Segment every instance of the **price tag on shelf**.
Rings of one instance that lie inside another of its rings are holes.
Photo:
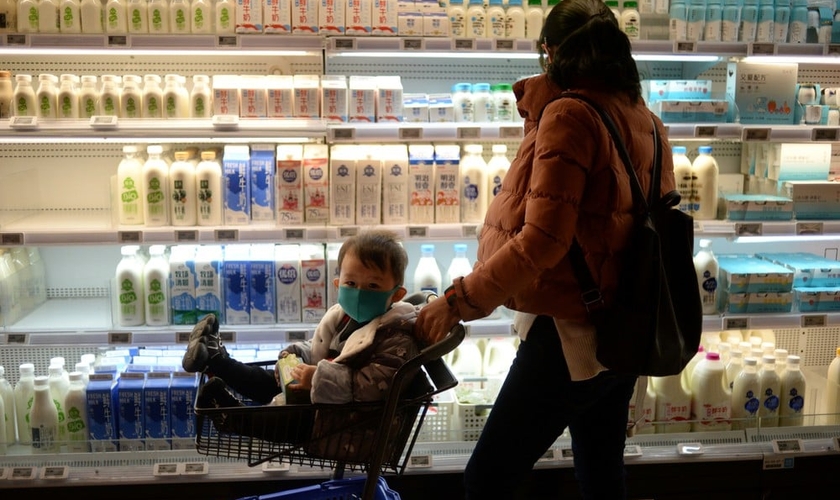
[[[820,235],[824,234],[824,226],[823,222],[797,222],[795,227],[796,235]]]
[[[238,48],[240,45],[240,40],[238,36],[234,35],[222,35],[216,37],[216,48]]]
[[[499,126],[499,135],[500,139],[506,139],[513,140],[522,139],[524,135],[524,127]]]
[[[695,137],[700,138],[715,138],[717,135],[717,126],[697,126],[695,129]]]
[[[108,332],[108,344],[115,345],[128,345],[132,343],[132,332]]]
[[[697,47],[696,42],[690,41],[676,41],[674,44],[674,52],[681,53],[694,53],[697,51]]]
[[[13,129],[34,129],[38,127],[38,118],[35,116],[12,116],[9,120],[9,127]]]
[[[262,464],[262,472],[272,473],[285,472],[290,471],[290,464],[286,462],[269,461]]]
[[[406,38],[401,41],[401,45],[403,50],[423,50],[424,46],[423,39],[421,38]]]
[[[744,128],[742,134],[742,141],[769,141],[771,133],[771,128]]]
[[[828,324],[827,315],[823,314],[808,314],[801,316],[801,327],[804,328],[825,327]]]
[[[429,454],[425,454],[423,455],[414,455],[410,456],[408,466],[410,468],[429,468],[433,467],[433,456]]]
[[[748,55],[753,56],[759,56],[776,55],[776,45],[773,43],[750,43],[748,46]]]
[[[345,127],[341,127],[339,128],[330,128],[330,133],[333,140],[355,140],[355,128]]]
[[[344,238],[356,236],[359,232],[359,227],[355,226],[344,226],[339,228],[339,237]]]
[[[94,115],[89,119],[89,124],[92,128],[99,129],[112,129],[117,127],[118,123],[118,116],[102,115]]]
[[[225,343],[230,344],[236,344],[236,331],[220,331],[219,334],[220,339]]]
[[[0,466],[0,480],[2,480],[6,479],[9,472],[9,468]]]
[[[453,48],[456,50],[475,50],[475,39],[455,39],[453,43]]]
[[[495,39],[495,50],[505,50],[507,51],[514,50],[515,46],[515,41],[512,39]]]
[[[749,328],[749,317],[724,317],[725,330],[743,330]]]
[[[119,231],[117,237],[118,242],[122,244],[137,244],[142,243],[143,239],[142,232],[140,231]]]
[[[306,341],[308,332],[304,330],[291,330],[287,332],[287,338],[289,342],[297,342]]]
[[[215,241],[220,242],[236,242],[239,240],[238,229],[218,229],[214,231],[215,237]]]
[[[827,55],[840,55],[840,44],[829,44],[827,47],[827,52],[826,50]]]
[[[285,239],[290,240],[305,240],[305,230],[301,228],[295,228],[293,229],[284,229],[284,235]]]
[[[239,115],[234,115],[226,114],[224,115],[213,115],[211,119],[211,123],[215,129],[231,129],[238,128],[239,124]]]
[[[190,331],[181,331],[175,333],[175,343],[178,344],[185,344],[189,342],[189,340],[191,333]]]
[[[183,464],[182,475],[207,475],[209,472],[209,462],[188,462]]]
[[[554,449],[555,448],[550,448],[536,461],[541,462],[547,462],[559,460],[558,455],[559,455],[558,450]]]
[[[823,141],[833,142],[838,141],[838,132],[840,132],[840,129],[836,128],[824,128],[814,128],[812,131],[811,140],[816,142]]]
[[[477,235],[477,226],[470,224],[466,224],[462,226],[462,237],[467,238],[475,238]]]
[[[404,140],[419,140],[423,138],[423,128],[417,127],[400,127],[399,130],[399,139]]]
[[[339,50],[356,51],[356,38],[333,38],[333,45],[334,49]]]
[[[107,35],[107,46],[110,47],[122,48],[126,48],[130,46],[129,41],[129,37],[125,35]]]
[[[29,46],[29,39],[27,35],[23,34],[8,34],[6,37],[6,46],[15,46],[19,47],[24,46]]]
[[[773,470],[790,469],[794,468],[794,456],[772,455],[765,455],[763,461],[763,470]]]
[[[457,130],[457,138],[462,139],[471,140],[480,139],[481,135],[481,129],[478,127],[459,127]]]
[[[735,236],[761,236],[763,233],[763,227],[761,223],[735,223]]]
[[[623,456],[626,457],[637,457],[642,456],[642,448],[638,445],[625,445]]]
[[[408,237],[413,238],[427,238],[429,231],[429,226],[408,226],[407,231]]]
[[[574,458],[574,454],[572,448],[568,447],[566,448],[561,448],[559,451],[559,459],[562,460],[571,460]]]
[[[180,475],[178,463],[158,463],[153,465],[153,476],[158,477],[167,477],[176,476]]]
[[[803,442],[799,439],[784,439],[780,440],[773,440],[772,444],[774,452],[778,454],[795,453],[800,453],[804,451]]]
[[[38,476],[37,472],[37,468],[29,466],[24,467],[13,467],[10,472],[8,478],[10,480],[35,480]]]
[[[7,246],[17,246],[24,245],[24,233],[0,233],[0,245]]]
[[[833,446],[834,450],[840,452],[840,437],[835,437],[833,440]]]
[[[40,478],[44,480],[57,480],[66,479],[69,475],[69,466],[45,466],[41,471]]]
[[[24,333],[7,333],[6,336],[6,345],[25,345],[29,344],[28,339],[28,334]]]
[[[198,242],[199,234],[197,230],[175,230],[175,238],[176,242],[181,243],[193,243]]]

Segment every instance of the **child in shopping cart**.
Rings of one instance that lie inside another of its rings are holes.
[[[338,257],[339,277],[334,282],[338,289],[338,304],[330,308],[319,323],[311,340],[290,345],[279,354],[281,358],[293,353],[303,361],[292,370],[291,375],[297,382],[289,385],[285,397],[289,402],[305,400],[314,403],[346,403],[384,400],[390,381],[399,367],[418,353],[420,346],[414,334],[414,322],[419,306],[401,300],[407,294],[402,282],[409,258],[394,233],[378,229],[361,232],[343,242]],[[265,368],[240,362],[229,356],[221,342],[217,317],[211,314],[206,316],[195,326],[182,362],[183,368],[190,372],[203,372],[212,378],[202,386],[197,402],[199,407],[218,408],[242,406],[242,402],[230,392],[229,388],[259,404],[270,404],[282,391],[278,367],[273,373]]]

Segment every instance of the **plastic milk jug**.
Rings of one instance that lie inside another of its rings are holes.
[[[485,174],[488,168],[482,157],[483,146],[475,144],[469,144],[464,147],[465,154],[460,162],[460,175],[462,180],[460,206],[461,204],[461,223],[483,223],[486,206],[486,188]]]
[[[840,424],[840,346],[836,350],[836,358],[830,363],[827,374],[827,382],[824,400],[824,406],[822,413],[828,414],[826,424],[831,425]]]
[[[800,368],[800,357],[795,355],[790,355],[787,359],[787,367],[781,379],[780,410],[780,415],[779,422],[780,426],[795,426],[802,425],[803,421],[803,412],[807,387],[806,379]]]
[[[137,254],[139,247],[132,245],[121,247],[122,260],[117,264],[116,275],[116,291],[118,300],[117,309],[117,323],[121,326],[137,326],[145,324],[145,309],[143,301],[143,271],[144,263]]]
[[[5,368],[0,365],[0,397],[4,403],[3,413],[0,417],[6,422],[5,435],[5,442],[10,445],[16,442],[16,428],[15,423],[16,419],[15,400],[14,389],[10,383],[5,377]],[[0,437],[0,440],[4,438]]]
[[[712,431],[729,430],[731,426],[731,394],[725,381],[725,368],[717,352],[707,352],[705,358],[697,363],[692,373],[692,407],[691,411],[692,417],[692,431]]]
[[[637,434],[653,434],[656,430],[652,424],[655,418],[655,413],[657,405],[657,396],[649,382],[646,386],[645,396],[643,399],[643,406],[641,415],[637,414],[636,403],[637,392],[639,387],[638,385],[635,386],[633,395],[631,397],[628,412],[628,423],[638,422]]]
[[[757,368],[757,359],[753,357],[746,357],[743,361],[744,366],[733,382],[731,399],[732,403],[732,430],[739,430],[756,426],[756,419],[761,402],[760,395],[761,386]]]
[[[169,190],[171,194],[170,207],[170,221],[173,226],[191,226],[196,225],[197,221],[196,166],[189,159],[189,151],[176,151],[174,155],[175,161],[169,166]]]
[[[711,154],[712,150],[711,146],[701,146],[698,148],[699,154],[692,164],[693,198],[693,215],[696,220],[713,220],[717,218],[718,200],[718,175],[719,169],[716,161]]]
[[[654,427],[656,433],[672,433],[689,432],[691,428],[691,392],[682,382],[681,374],[664,377],[649,377],[649,384],[652,388],[656,398],[655,421],[656,425]]]
[[[460,382],[456,388],[456,395],[460,401],[482,402],[486,401],[481,387],[481,383],[483,359],[479,344],[476,340],[467,338],[456,348],[451,359],[450,368],[453,373]]]
[[[691,380],[692,373],[695,367],[701,360],[705,359],[705,349],[703,345],[698,346],[698,352],[692,358],[686,366],[681,373],[681,375],[683,378],[683,383],[692,393],[694,389],[692,385],[692,378]]]
[[[694,257],[694,264],[700,292],[703,314],[717,314],[718,310],[718,283],[719,265],[717,259],[711,249],[712,241],[708,239],[701,239],[699,243],[700,249]]]
[[[429,291],[438,295],[442,294],[442,279],[440,269],[434,255],[434,244],[423,244],[421,247],[421,255],[414,273],[414,292]]]
[[[199,226],[210,226],[221,225],[223,217],[222,169],[220,164],[216,159],[216,153],[212,151],[202,151],[201,156],[201,162],[195,167],[195,180],[197,192],[197,222]]]
[[[124,158],[118,166],[118,190],[120,199],[118,200],[120,224],[143,224],[144,220],[143,203],[143,181],[142,177],[143,165],[137,155],[137,146],[128,145],[123,147]]]
[[[69,372],[69,379],[70,383],[66,394],[64,406],[66,419],[65,420],[67,451],[68,453],[90,452],[90,446],[88,442],[88,428],[87,409],[86,386],[82,372],[78,371]]]
[[[492,151],[493,155],[487,165],[487,174],[486,178],[487,182],[486,194],[487,198],[487,208],[501,189],[502,182],[510,167],[510,162],[507,158],[507,146],[500,144],[492,145]]]
[[[14,388],[15,405],[18,434],[18,441],[22,444],[31,444],[32,440],[30,413],[32,407],[34,396],[34,385],[35,371],[34,364],[30,363],[24,363],[19,366],[19,379]]]
[[[691,214],[693,209],[692,163],[690,159],[686,156],[686,148],[683,146],[674,146],[672,149],[673,154],[674,174],[677,189],[681,197],[679,209],[686,213]]]
[[[150,250],[150,259],[145,265],[143,271],[144,297],[146,324],[150,326],[161,326],[170,324],[169,311],[169,272],[170,268],[168,260],[165,254],[166,247],[162,245],[151,245]]]
[[[484,390],[487,398],[491,402],[495,400],[500,390],[504,380],[516,355],[515,337],[494,337],[488,340],[484,348],[482,373],[485,380]]]
[[[144,221],[147,226],[159,226],[166,225],[168,221],[168,165],[162,158],[162,145],[148,145],[147,150],[148,159],[144,164],[142,172],[143,180],[143,199]]]
[[[34,395],[29,417],[31,429],[31,443],[33,451],[39,453],[55,453],[59,452],[58,429],[58,414],[50,392],[48,376],[39,376],[34,378]]]
[[[771,355],[763,355],[761,365],[759,370],[760,388],[760,405],[759,409],[760,425],[763,427],[778,427],[781,385],[781,381],[775,367],[775,357]]]

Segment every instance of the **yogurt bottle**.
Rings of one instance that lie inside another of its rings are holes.
[[[757,366],[758,360],[751,356],[743,359],[743,368],[733,382],[732,391],[732,430],[739,430],[757,426],[756,419],[761,402],[760,397],[761,385]]]
[[[88,119],[93,116],[98,114],[99,98],[99,91],[97,87],[98,77],[94,75],[84,75],[80,78],[81,84],[79,91],[79,116],[83,119]]]
[[[39,118],[52,119],[57,118],[58,96],[58,89],[56,85],[59,79],[54,75],[50,74],[39,74],[39,87],[36,96]]]
[[[804,375],[800,368],[800,357],[795,355],[789,355],[787,358],[787,366],[781,379],[780,411],[779,426],[795,426],[803,424],[803,414],[805,399],[807,392],[807,383]]]
[[[80,115],[80,98],[79,89],[77,86],[80,80],[78,76],[70,74],[63,74],[60,78],[60,85],[57,100],[57,117],[64,119],[79,119]]]
[[[36,94],[34,89],[31,84],[32,80],[32,76],[27,74],[16,74],[15,79],[16,85],[13,96],[13,112],[15,116],[37,116]]]
[[[190,118],[190,96],[183,84],[184,77],[176,74],[168,74],[164,76],[165,86],[163,92],[163,116],[168,119],[177,118]]]
[[[680,210],[688,214],[693,214],[693,195],[692,170],[691,172],[692,162],[686,155],[686,147],[682,146],[674,146],[672,149],[674,168],[674,175],[677,186],[676,186],[681,198],[679,206]]]
[[[143,101],[142,117],[147,118],[154,118],[159,119],[163,117],[163,109],[164,105],[163,96],[163,90],[160,85],[161,79],[160,75],[148,74],[143,77],[144,82],[142,103]]]
[[[125,75],[123,78],[123,87],[120,102],[121,107],[120,116],[124,118],[141,118],[143,107],[143,92],[140,86],[142,80],[140,76],[136,75]]]
[[[194,34],[210,34],[214,33],[213,19],[214,20],[212,3],[208,0],[192,0],[190,3],[190,31]]]
[[[148,24],[148,31],[152,34],[164,34],[170,32],[170,12],[168,0],[149,0],[147,8]]]
[[[143,200],[144,222],[147,226],[161,226],[167,224],[169,211],[168,206],[168,165],[162,158],[162,145],[148,145],[147,150],[148,159],[144,164],[142,172],[143,182]]]
[[[99,99],[99,113],[106,116],[119,116],[121,109],[121,90],[119,85],[120,77],[115,75],[103,75],[101,78],[102,86]]]
[[[116,318],[118,326],[139,326],[145,324],[145,316],[143,276],[144,263],[138,255],[139,247],[132,245],[121,247],[122,260],[118,263],[116,270],[117,304]]]
[[[216,153],[212,151],[202,151],[201,156],[201,162],[197,165],[195,174],[197,194],[197,222],[199,226],[212,226],[221,225],[223,218],[222,167],[216,159]]]
[[[34,387],[32,405],[29,415],[29,419],[31,431],[31,442],[33,453],[57,453],[59,449],[59,417],[50,392],[48,376],[37,376],[34,380]]]
[[[483,146],[476,144],[469,144],[464,146],[465,154],[461,160],[459,165],[462,182],[460,205],[461,211],[461,223],[479,223],[483,222],[486,206],[486,183],[485,178],[487,166],[482,156]]]
[[[99,0],[81,0],[80,5],[80,21],[82,33],[91,34],[99,34],[104,33],[104,22],[103,3]]]
[[[144,224],[144,214],[142,202],[143,194],[143,184],[142,175],[143,165],[137,155],[138,151],[137,147],[132,145],[123,146],[124,159],[119,164],[117,173],[119,198],[118,203],[120,224]]]
[[[39,0],[38,5],[38,32],[43,33],[60,33],[59,0]]]
[[[15,425],[16,417],[14,389],[10,383],[5,377],[5,368],[0,365],[0,399],[2,399],[4,404],[2,416],[0,416],[6,424],[5,433],[5,443],[9,445],[13,444],[17,441],[16,434],[16,429]],[[1,435],[0,440],[4,439]]]
[[[165,245],[152,245],[149,250],[150,258],[143,268],[144,299],[145,315],[146,324],[150,326],[164,326],[170,324],[169,311],[169,274],[170,268],[168,260],[165,254],[166,249]]]
[[[67,417],[65,422],[66,430],[67,451],[70,453],[81,453],[90,452],[88,419],[87,416],[87,407],[86,384],[83,373],[79,371],[74,371],[69,373],[70,384],[65,399],[65,409]]]
[[[192,226],[197,224],[196,170],[194,165],[189,159],[189,153],[185,151],[176,151],[175,160],[169,167],[169,190],[171,194],[170,207],[170,220],[173,226]]]
[[[775,367],[775,357],[771,355],[764,355],[762,358],[761,368],[759,369],[760,389],[760,405],[758,413],[761,427],[777,427],[779,422],[779,414],[781,385],[781,381]]]
[[[20,444],[31,444],[32,440],[32,435],[30,421],[30,412],[34,398],[34,387],[35,371],[34,364],[30,363],[24,363],[19,366],[19,378],[14,388],[15,405],[18,434],[18,440]]]
[[[718,283],[719,265],[716,257],[711,249],[712,241],[708,239],[701,239],[699,243],[700,247],[700,251],[693,258],[700,294],[703,314],[718,314]]]
[[[111,34],[123,34],[128,33],[127,5],[126,0],[107,0],[105,4],[104,17],[105,32]]]
[[[59,17],[60,31],[63,33],[81,33],[81,4],[80,0],[61,0],[59,6],[60,15]]]
[[[127,24],[128,32],[131,33],[143,34],[149,32],[149,25],[148,10],[149,2],[146,0],[128,0],[127,5]]]

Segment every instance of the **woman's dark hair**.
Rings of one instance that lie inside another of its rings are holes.
[[[564,0],[553,8],[545,20],[540,39],[540,56],[543,67],[554,82],[564,90],[577,84],[594,82],[605,88],[626,93],[633,101],[641,97],[640,79],[635,61],[632,57],[630,41],[619,25],[611,10],[600,0]],[[543,43],[552,56],[551,64],[546,64]]]

